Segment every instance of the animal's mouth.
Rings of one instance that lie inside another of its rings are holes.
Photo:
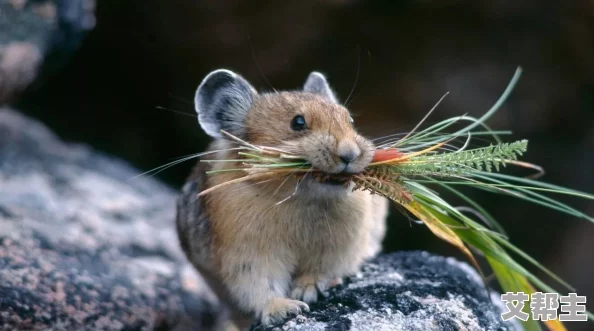
[[[316,181],[320,183],[329,185],[334,186],[347,186],[351,180],[354,174],[346,173],[332,174],[320,172],[313,175],[313,176]]]

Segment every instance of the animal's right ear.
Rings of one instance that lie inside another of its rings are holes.
[[[330,101],[334,103],[338,103],[336,96],[329,85],[325,76],[319,72],[315,71],[310,73],[304,85],[303,90],[305,92],[307,92],[320,95]]]
[[[209,135],[215,138],[221,138],[224,136],[220,130],[224,130],[236,136],[242,136],[244,132],[244,122],[253,103],[254,98],[257,94],[256,90],[241,76],[225,69],[219,69],[208,74],[201,83],[196,92],[194,101],[199,123],[205,132]]]

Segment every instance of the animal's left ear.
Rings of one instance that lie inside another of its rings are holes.
[[[324,97],[330,101],[336,103],[338,103],[337,97],[335,95],[328,83],[325,76],[319,72],[314,71],[310,73],[304,85],[303,90],[305,92],[307,92],[320,95]]]

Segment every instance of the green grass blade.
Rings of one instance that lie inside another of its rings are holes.
[[[460,121],[469,121],[474,123],[479,119],[469,116],[459,116],[461,117],[451,118],[438,123],[431,127],[429,132],[422,131],[410,137],[405,141],[398,141],[391,147],[396,147],[401,151],[409,151],[419,149],[437,144],[458,137],[465,137],[468,133],[458,134],[453,133],[449,134],[439,134],[437,138],[432,138],[433,135],[450,126]],[[484,127],[487,131],[480,131],[483,135],[490,134],[497,143],[501,143],[501,140],[495,132],[490,129],[486,124],[482,123],[480,125]],[[419,141],[426,141],[423,143],[419,143]],[[472,132],[473,136],[474,132]]]
[[[508,269],[505,265],[494,259],[487,257],[488,262],[496,276],[504,292],[521,292],[529,294],[533,292],[532,288],[520,274]],[[541,331],[542,329],[538,321],[532,319],[529,302],[525,302],[522,311],[530,315],[527,321],[520,321],[526,331]]]
[[[530,186],[542,188],[551,189],[551,192],[562,194],[569,194],[573,195],[592,200],[594,200],[594,195],[584,192],[577,190],[572,189],[536,180],[498,173],[490,173],[485,175],[503,180],[514,182],[522,183]]]
[[[479,204],[465,194],[454,188],[438,180],[433,179],[426,177],[429,181],[432,181],[432,183],[440,186],[451,192],[460,198],[465,201],[478,211],[489,223],[490,226],[503,235],[507,236],[505,231],[501,225],[497,222],[493,216],[489,213]]]
[[[484,254],[493,258],[517,272],[527,277],[540,288],[547,291],[556,292],[553,288],[547,285],[523,267],[507,254],[504,249],[491,237],[486,232],[480,231],[469,231],[454,228],[453,230],[461,237],[463,241],[476,248]],[[453,207],[440,198],[424,189],[421,185],[411,185],[410,188],[417,201],[422,204],[429,210],[433,212],[435,217],[439,219],[446,224],[455,226],[466,225],[473,229],[478,230],[484,227],[462,214]],[[436,208],[442,209],[441,212]]]
[[[467,127],[456,132],[455,135],[463,134],[482,124],[488,119],[496,112],[497,112],[510,95],[518,81],[522,73],[521,67],[518,67],[511,80],[506,88],[500,97],[492,107],[482,116],[474,123],[468,126]]]
[[[594,196],[590,195],[590,194],[577,191],[570,190],[564,191],[556,189],[540,187],[530,186],[525,186],[508,183],[506,184],[491,184],[479,183],[464,181],[438,181],[429,177],[425,176],[426,180],[414,180],[421,183],[434,183],[438,182],[442,184],[450,185],[463,186],[475,186],[483,184],[495,188],[520,188],[535,191],[545,192],[578,197],[591,200],[594,200]]]
[[[568,205],[538,193],[525,189],[520,188],[516,188],[510,191],[517,193],[514,196],[522,199],[528,201],[544,206],[548,208],[553,209],[581,218],[594,222],[594,218],[593,218],[582,212]],[[497,184],[508,184],[504,182],[483,174],[474,173],[472,177],[479,178],[484,180],[493,182]]]
[[[507,240],[503,240],[497,237],[493,237],[493,239],[506,248],[512,251],[530,263],[538,268],[550,277],[562,285],[570,291],[575,291],[575,288],[561,278],[552,271],[541,264],[532,257],[517,247]]]
[[[453,228],[453,231],[467,244],[477,249],[485,255],[494,259],[514,271],[526,277],[538,287],[548,292],[559,293],[541,280],[518,263],[510,256],[505,251],[496,241],[484,232],[478,231],[470,231]],[[435,217],[439,219],[444,223],[448,225],[472,224],[463,219],[467,217],[462,215],[462,218],[453,218],[452,215],[456,215],[457,211],[452,207],[448,205],[439,204],[439,208],[447,212],[445,213],[441,212],[432,204],[433,200],[415,194],[416,201],[422,201],[423,206],[432,212]]]
[[[503,104],[507,99],[513,90],[521,75],[522,69],[518,67],[511,80],[506,88],[500,97],[492,107],[482,116],[477,119],[467,116],[463,116],[442,121],[426,129],[421,131],[405,140],[397,142],[393,147],[398,147],[415,140],[415,138],[424,137],[428,134],[435,132],[439,132],[462,119],[472,119],[473,123],[451,134],[451,137],[455,137],[464,135],[473,129],[478,126],[486,127],[488,131],[491,131],[484,123],[495,113],[500,109]],[[500,139],[497,135],[493,135],[494,139],[500,144]],[[439,143],[437,140],[428,144],[427,146],[432,143]],[[422,146],[414,146],[418,148]]]

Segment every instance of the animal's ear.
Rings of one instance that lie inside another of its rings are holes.
[[[244,122],[257,94],[256,90],[241,76],[225,69],[219,69],[208,74],[201,83],[197,89],[194,101],[199,123],[205,132],[209,135],[216,138],[223,138],[222,129],[236,136],[241,136],[245,133]]]
[[[331,102],[338,103],[337,97],[335,95],[328,83],[325,76],[321,73],[315,71],[310,73],[303,87],[303,91],[316,94],[321,95],[331,101]]]

